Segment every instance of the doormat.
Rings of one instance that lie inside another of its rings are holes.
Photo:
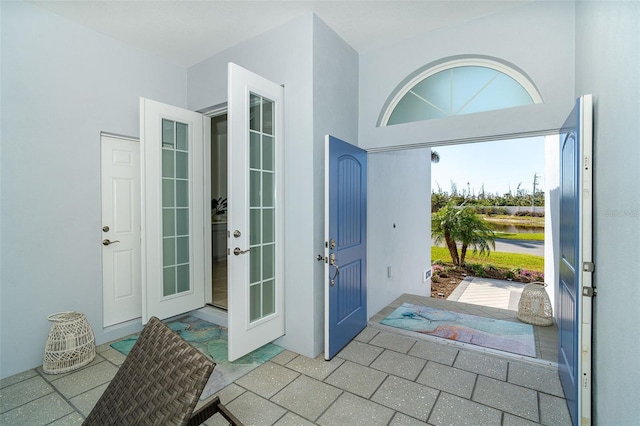
[[[192,316],[186,316],[165,324],[186,341],[212,359],[216,365],[199,399],[204,400],[265,362],[282,352],[284,348],[270,343],[232,362],[228,361],[228,329]],[[113,343],[109,346],[125,355],[129,353],[138,337],[134,335]]]
[[[489,348],[536,358],[535,342],[532,325],[482,317],[466,314],[447,311],[439,309],[404,303],[379,323],[406,330]]]

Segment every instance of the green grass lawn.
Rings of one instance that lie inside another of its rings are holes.
[[[494,267],[507,269],[520,268],[535,271],[544,271],[544,257],[525,254],[498,252],[492,251],[489,256],[481,256],[473,254],[469,249],[465,258],[466,263],[474,263],[488,265],[493,265]],[[451,258],[447,248],[432,246],[431,251],[432,264],[436,260],[441,260],[450,264]]]

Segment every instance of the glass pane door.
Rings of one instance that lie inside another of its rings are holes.
[[[189,210],[190,206],[189,193],[189,161],[188,128],[187,124],[162,118],[162,233],[163,255],[163,296],[166,297],[191,290],[189,275],[190,262],[189,249],[190,244],[189,221]]]
[[[250,251],[250,271],[249,308],[250,322],[254,322],[275,313],[275,266],[276,262],[275,225],[276,172],[275,167],[275,145],[273,131],[274,102],[264,97],[251,93],[250,100],[249,158],[250,162],[249,172],[250,176],[249,192],[250,206],[250,231],[249,235]]]

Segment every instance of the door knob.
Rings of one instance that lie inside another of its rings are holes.
[[[246,253],[250,251],[250,248],[246,250],[242,250],[238,247],[235,247],[233,251],[234,255],[238,256],[238,255]]]
[[[111,244],[121,242],[118,240],[111,241],[108,239],[104,239],[102,242],[103,245],[105,246],[109,246]]]

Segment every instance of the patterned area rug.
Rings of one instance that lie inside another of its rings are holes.
[[[167,323],[167,326],[196,348],[215,361],[216,365],[202,394],[200,399],[204,400],[247,373],[282,352],[284,348],[270,343],[233,362],[228,361],[227,356],[228,352],[227,345],[227,329],[192,316],[187,316]],[[109,345],[126,356],[139,336],[135,335]]]
[[[532,325],[520,323],[481,317],[405,303],[380,322],[382,324],[402,329],[480,346],[536,358],[535,342]]]

